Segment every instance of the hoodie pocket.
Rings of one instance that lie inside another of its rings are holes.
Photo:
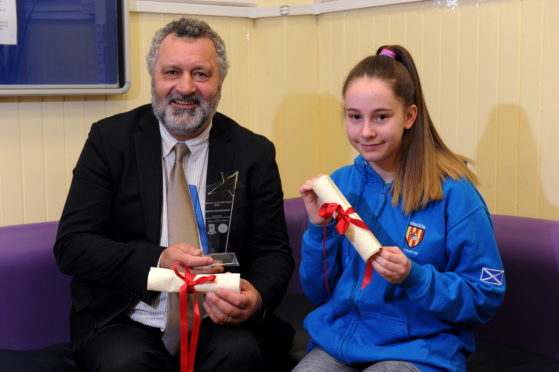
[[[410,336],[407,322],[400,319],[377,313],[362,313],[361,315],[362,321],[360,327],[362,331],[357,333],[357,337],[362,339],[358,340],[365,345],[385,346],[400,342],[409,340]]]

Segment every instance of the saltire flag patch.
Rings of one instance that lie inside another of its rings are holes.
[[[481,273],[480,280],[491,284],[498,285],[502,285],[504,276],[504,270],[494,269],[483,267]]]
[[[413,248],[420,244],[424,236],[425,232],[425,230],[421,228],[415,226],[409,225],[407,229],[406,235],[406,239],[407,243],[410,248]]]

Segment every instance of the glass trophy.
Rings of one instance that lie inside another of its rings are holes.
[[[214,263],[210,266],[238,266],[239,263],[234,252],[228,252],[228,245],[231,222],[235,198],[235,191],[237,187],[238,177],[239,172],[237,171],[230,175],[226,175],[222,173],[222,181],[211,185],[207,185],[207,191],[205,207],[206,232],[208,251],[206,254],[214,258]]]

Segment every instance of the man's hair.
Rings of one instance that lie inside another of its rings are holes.
[[[405,130],[399,152],[399,162],[392,189],[392,201],[395,206],[402,198],[403,210],[408,214],[424,207],[431,201],[443,199],[442,181],[447,178],[456,179],[465,178],[476,184],[477,178],[467,165],[471,160],[458,154],[453,153],[445,144],[437,132],[427,109],[417,69],[411,55],[402,45],[386,45],[378,48],[377,55],[367,57],[357,64],[349,73],[344,83],[342,91],[344,97],[349,85],[355,80],[363,77],[374,78],[384,81],[391,87],[395,96],[402,100],[405,109],[412,105],[417,105],[417,117],[413,126]]]
[[[181,18],[171,22],[157,31],[153,38],[150,50],[146,58],[149,73],[153,78],[155,63],[157,59],[160,45],[164,38],[170,34],[175,34],[179,37],[184,38],[196,39],[206,37],[212,41],[215,47],[218,56],[220,79],[223,81],[227,73],[229,65],[227,58],[225,44],[219,35],[205,22],[201,20],[190,18]]]

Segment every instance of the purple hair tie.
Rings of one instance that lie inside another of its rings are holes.
[[[396,53],[391,50],[384,48],[380,51],[379,55],[380,55],[386,56],[393,59],[396,59],[397,56]]]

